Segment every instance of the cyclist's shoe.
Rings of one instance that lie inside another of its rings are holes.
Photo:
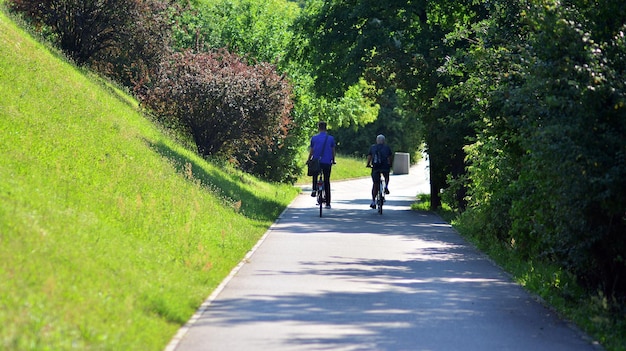
[[[390,194],[389,190],[387,189],[389,188],[385,188],[384,191],[385,194]]]
[[[316,197],[317,194],[315,190],[313,192],[312,190],[311,197]]]
[[[331,207],[331,205],[330,204],[326,204],[325,208],[328,209],[332,208]]]
[[[371,205],[370,203],[370,208],[375,209],[376,207],[376,202],[374,201],[372,201]]]

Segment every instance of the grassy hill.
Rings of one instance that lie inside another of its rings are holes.
[[[162,350],[177,330],[255,243],[298,192],[294,187],[264,183],[250,176],[207,163],[173,141],[140,114],[134,100],[86,72],[76,68],[31,38],[0,11],[0,326],[0,350]]]

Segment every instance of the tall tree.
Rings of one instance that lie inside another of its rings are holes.
[[[303,54],[315,70],[316,88],[319,93],[329,96],[340,96],[345,89],[362,77],[376,85],[381,90],[392,88],[404,91],[406,106],[421,120],[413,123],[424,127],[423,132],[431,164],[431,202],[434,208],[440,205],[439,191],[446,186],[446,175],[454,168],[463,170],[463,148],[466,136],[471,131],[466,122],[450,123],[450,120],[458,120],[455,115],[441,115],[439,107],[447,105],[453,113],[458,108],[455,102],[441,99],[435,107],[433,102],[443,82],[438,70],[456,48],[446,44],[446,34],[458,26],[456,21],[468,21],[484,12],[479,2],[471,1],[406,1],[394,0],[383,2],[372,0],[358,0],[342,1],[311,1],[301,22],[302,31],[309,41]],[[465,41],[456,45],[468,45]]]

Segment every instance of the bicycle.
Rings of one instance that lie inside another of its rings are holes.
[[[381,171],[377,171],[379,179],[378,184],[379,182],[379,187],[378,192],[376,198],[376,204],[378,213],[382,215],[383,211],[383,205],[385,201],[385,179]]]
[[[377,208],[378,213],[382,215],[383,209],[383,205],[385,201],[385,184],[386,186],[385,178],[382,171],[380,170],[373,170],[373,172],[376,172],[378,177],[379,188],[375,199],[375,206],[377,207],[371,207],[373,208]],[[374,168],[369,164],[365,167],[372,168]]]
[[[323,206],[326,201],[326,190],[324,186],[323,173],[324,172],[320,171],[317,176],[317,181],[316,179],[317,187],[317,203],[319,207],[319,216],[322,217]]]

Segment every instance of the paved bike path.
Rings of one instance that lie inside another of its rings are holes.
[[[500,269],[464,240],[447,224],[434,214],[411,212],[409,207],[417,193],[428,192],[426,170],[423,164],[412,168],[409,175],[392,175],[383,216],[369,208],[371,181],[366,179],[332,183],[333,209],[325,210],[322,219],[308,188],[289,206],[253,251],[213,294],[167,347],[167,351],[236,350],[526,350],[600,350],[587,337],[560,319],[517,285]]]

